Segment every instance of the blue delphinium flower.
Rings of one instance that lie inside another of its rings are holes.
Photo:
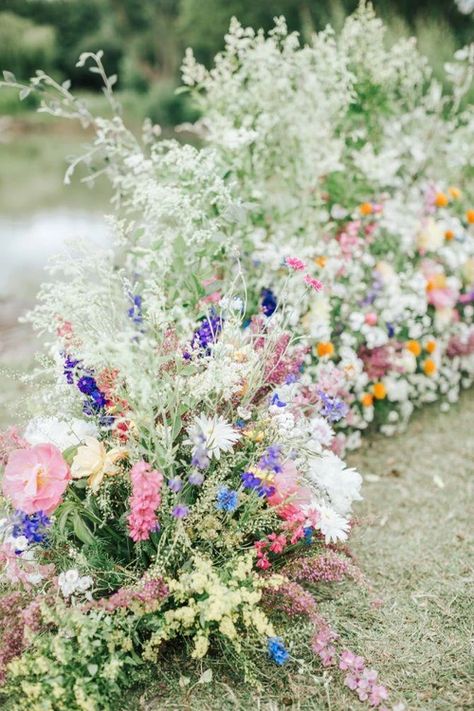
[[[287,662],[289,658],[289,654],[284,645],[280,637],[272,637],[268,639],[267,647],[270,658],[277,664],[281,666]]]
[[[243,486],[248,489],[253,489],[260,497],[267,496],[272,496],[275,492],[275,487],[269,485],[263,484],[261,479],[251,472],[246,471],[241,474],[241,478]]]
[[[39,544],[45,542],[47,535],[47,528],[51,525],[51,521],[45,513],[41,511],[31,514],[27,514],[21,511],[17,511],[12,533],[14,538],[24,536],[30,544],[34,543]]]
[[[275,311],[277,307],[277,299],[275,295],[271,289],[267,288],[263,288],[261,291],[261,307],[263,312],[265,316],[270,317]]]
[[[270,470],[276,473],[280,473],[282,470],[282,466],[280,460],[280,447],[277,445],[270,445],[260,459],[258,465],[259,468],[265,470]]]
[[[238,504],[238,492],[234,490],[230,489],[226,486],[221,486],[217,493],[216,509],[228,512],[233,512],[237,508]]]
[[[322,416],[327,418],[329,422],[334,423],[342,419],[347,413],[349,409],[348,405],[343,401],[328,395],[321,390],[317,392],[322,402],[322,406],[320,413]]]
[[[280,399],[278,393],[275,392],[271,398],[271,405],[273,405],[279,408],[284,408],[287,404],[286,402]]]
[[[138,295],[129,295],[132,302],[132,306],[128,310],[128,316],[134,323],[138,325],[142,324],[143,320],[142,305],[142,296]]]
[[[223,318],[212,311],[209,315],[202,320],[200,326],[195,330],[191,340],[191,345],[194,350],[198,349],[202,349],[206,355],[210,355],[210,346],[215,343],[222,329],[224,322]],[[185,354],[185,357],[190,358],[190,354]]]

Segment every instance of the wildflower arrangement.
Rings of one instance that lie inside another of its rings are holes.
[[[198,129],[207,142],[201,149],[160,138],[160,129],[147,121],[140,140],[124,126],[100,53],[82,55],[78,63],[101,75],[113,118],[97,117],[62,84],[40,71],[26,86],[7,73],[5,84],[43,95],[40,110],[78,120],[94,129],[95,139],[82,160],[90,167],[89,182],[105,173],[113,186],[116,215],[110,219],[111,249],[94,253],[77,243],[51,266],[56,279],[44,285],[30,321],[46,339],[48,352],[33,380],[30,420],[0,436],[4,506],[0,551],[2,569],[0,678],[12,708],[107,709],[137,678],[141,666],[161,663],[172,643],[181,642],[196,660],[215,649],[229,656],[248,678],[258,673],[250,661],[262,653],[277,665],[293,663],[309,650],[327,667],[338,667],[348,688],[369,705],[386,709],[387,691],[361,657],[346,648],[320,613],[313,591],[320,584],[361,577],[346,552],[353,503],[360,498],[361,477],[340,459],[372,422],[389,435],[406,422],[415,406],[444,397],[452,403],[474,375],[474,207],[468,201],[473,169],[467,146],[474,113],[462,103],[473,74],[473,50],[462,50],[448,70],[454,89],[445,97],[411,39],[385,49],[382,26],[365,3],[338,37],[328,28],[304,48],[280,18],[268,37],[233,22],[223,51],[210,73],[186,55],[183,78],[204,111]],[[302,653],[291,632],[298,627],[308,637]]]
[[[15,709],[27,702],[32,709],[109,708],[139,661],[157,663],[165,645],[179,637],[197,660],[219,646],[238,655],[259,650],[279,665],[291,660],[280,613],[275,615],[267,601],[274,595],[283,604],[287,584],[310,601],[315,636],[325,630],[303,581],[340,581],[351,567],[340,545],[349,537],[352,504],[360,498],[361,477],[332,451],[331,409],[317,384],[308,385],[300,378],[307,347],[291,335],[283,309],[244,322],[244,301],[232,292],[210,305],[202,298],[174,314],[166,306],[158,307],[151,291],[157,275],[147,272],[137,276],[133,250],[119,268],[116,253],[77,255],[70,275],[45,288],[31,320],[47,334],[50,360],[42,366],[49,380],[40,396],[41,416],[33,417],[21,431],[11,430],[2,436],[4,514],[0,552],[3,567],[2,580],[8,591],[2,599],[6,616],[16,611],[3,632],[1,673]],[[332,634],[316,648],[328,663],[337,663]],[[133,294],[127,271],[134,266]]]

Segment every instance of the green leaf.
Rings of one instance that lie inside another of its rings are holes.
[[[75,535],[80,539],[83,543],[91,545],[93,544],[95,540],[89,528],[76,510],[73,515],[73,526]]]

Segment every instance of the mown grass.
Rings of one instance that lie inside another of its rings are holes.
[[[474,394],[471,390],[449,414],[441,414],[436,406],[428,408],[416,416],[405,434],[391,439],[373,436],[351,460],[366,476],[364,503],[359,508],[359,525],[354,533],[352,548],[373,589],[368,594],[352,583],[341,585],[334,598],[321,603],[321,610],[330,620],[348,646],[364,656],[390,690],[392,700],[405,702],[406,709],[424,711],[460,711],[474,708],[470,642],[473,630],[474,608],[472,593],[473,573],[473,534],[472,519],[474,456]],[[364,708],[343,686],[337,672],[324,672],[317,662],[298,671],[295,666],[277,670],[263,660],[264,680],[259,687],[243,684],[232,670],[216,661],[191,664],[178,654],[169,654],[150,675],[150,682],[124,701],[124,708],[138,708],[146,710],[179,709],[194,711],[229,709],[276,711],[280,709],[338,711]],[[207,669],[212,670],[212,682],[199,683],[200,675]]]

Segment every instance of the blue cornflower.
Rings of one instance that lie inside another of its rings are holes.
[[[312,527],[309,526],[304,528],[304,539],[305,543],[309,545],[313,543],[313,537],[314,531]]]
[[[319,390],[318,393],[322,402],[322,406],[320,413],[322,416],[327,418],[331,423],[335,423],[341,420],[347,413],[349,409],[348,405],[344,402]]]
[[[272,637],[268,639],[267,647],[268,653],[271,659],[277,664],[281,666],[287,662],[289,658],[289,654],[284,645],[280,637]]]
[[[263,288],[261,291],[261,307],[263,312],[265,316],[270,317],[275,311],[277,307],[277,299],[275,295],[271,289],[267,288]]]
[[[17,519],[14,524],[12,533],[15,538],[23,536],[27,539],[29,543],[42,543],[46,540],[47,534],[46,529],[51,525],[51,521],[45,513],[41,511],[31,514],[30,515],[20,511],[16,512]]]
[[[238,504],[238,492],[230,489],[226,486],[222,486],[218,491],[217,495],[216,508],[223,511],[228,512],[233,512],[237,508]]]
[[[391,323],[387,322],[386,325],[389,338],[391,338],[393,337],[395,333],[395,329],[393,325]]]
[[[134,323],[138,325],[143,322],[142,303],[142,296],[138,295],[129,295],[132,302],[132,306],[128,310],[128,316]]]

